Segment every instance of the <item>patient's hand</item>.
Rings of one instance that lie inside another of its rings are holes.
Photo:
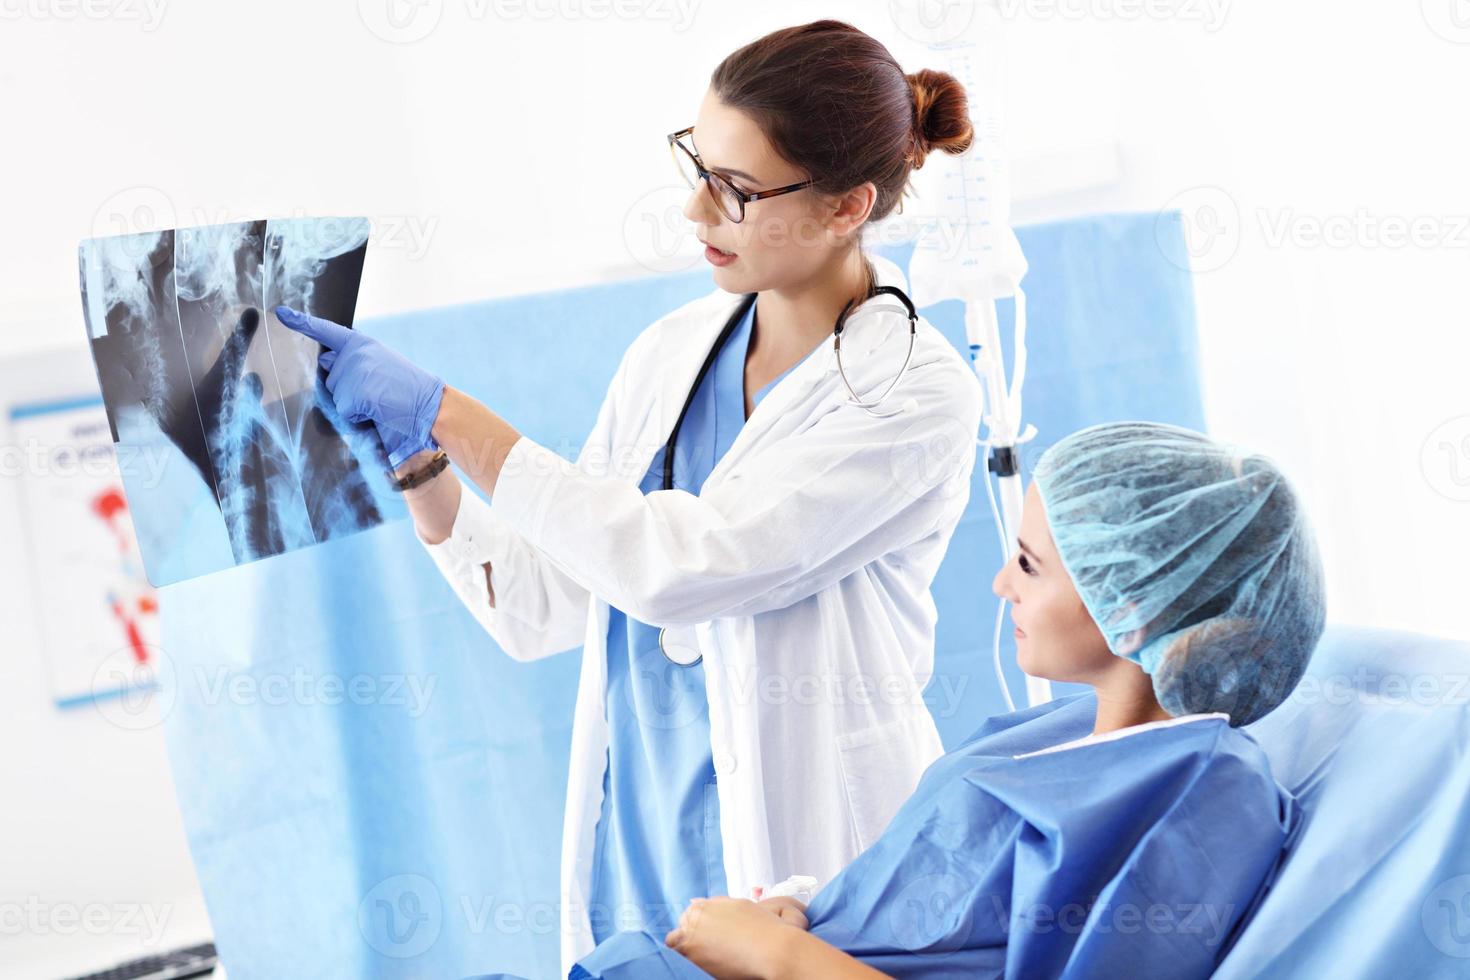
[[[774,914],[785,922],[803,930],[809,930],[809,923],[805,914],[807,905],[792,897],[783,896],[760,900],[756,903],[758,907]]]
[[[790,934],[807,929],[804,905],[795,899],[776,898],[757,903],[749,900],[723,897],[693,899],[676,926],[665,938],[666,945],[720,980],[772,977],[781,969],[784,956],[784,941]]]

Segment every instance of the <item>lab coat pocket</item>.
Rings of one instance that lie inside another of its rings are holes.
[[[921,719],[904,718],[881,725],[837,736],[836,741],[851,819],[859,851],[868,848],[882,833],[899,807],[911,792],[926,761],[921,761],[921,748],[927,745],[931,736],[920,728]]]

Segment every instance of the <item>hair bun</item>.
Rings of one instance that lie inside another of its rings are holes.
[[[928,69],[922,69],[906,76],[914,98],[915,112],[914,138],[915,148],[911,156],[912,168],[920,168],[926,156],[933,149],[956,155],[964,153],[974,142],[974,130],[969,115],[968,99],[964,86],[950,73]]]

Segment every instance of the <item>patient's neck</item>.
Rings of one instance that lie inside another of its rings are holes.
[[[1093,685],[1097,696],[1097,711],[1093,734],[1098,735],[1141,724],[1169,719],[1173,717],[1159,705],[1153,690],[1151,678],[1137,665],[1119,658],[1116,666],[1107,677],[1098,679]]]
[[[1174,717],[1155,703],[1151,706],[1140,704],[1124,704],[1104,702],[1100,696],[1093,734],[1097,735],[1155,721],[1167,720]]]

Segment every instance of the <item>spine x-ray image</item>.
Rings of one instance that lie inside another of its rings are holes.
[[[279,323],[269,311],[282,304],[351,326],[370,230],[366,218],[297,218],[199,227],[85,240],[79,248],[82,301],[90,344],[148,579],[157,587],[367,529],[406,512],[390,485],[388,459],[371,423],[349,423],[337,414],[317,362],[321,345]]]

